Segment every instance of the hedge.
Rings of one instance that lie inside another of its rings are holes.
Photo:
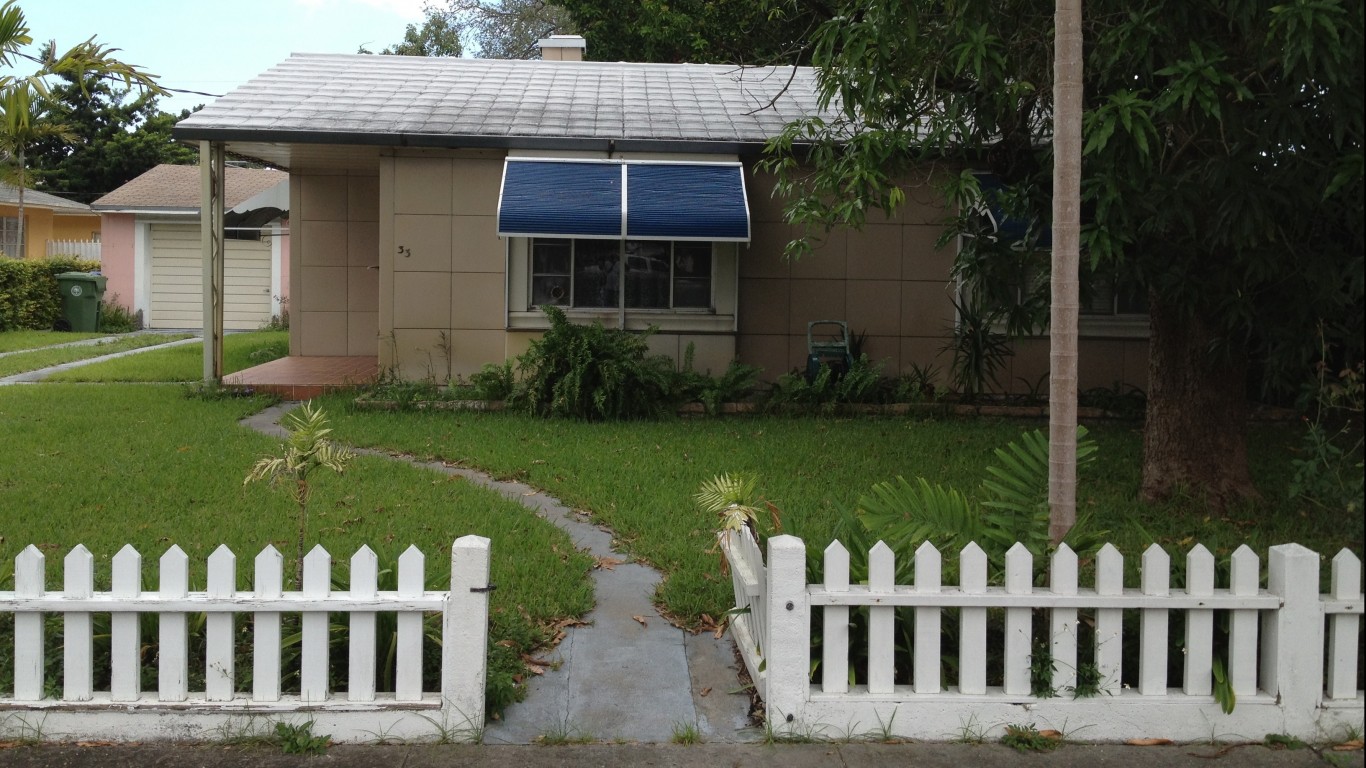
[[[100,269],[100,262],[64,257],[55,257],[47,260],[14,260],[0,257],[0,332],[25,329],[38,330],[52,329],[63,311],[55,275],[71,271],[90,272]]]

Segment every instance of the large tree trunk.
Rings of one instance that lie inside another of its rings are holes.
[[[1214,326],[1198,311],[1192,317],[1164,303],[1151,290],[1149,295],[1151,327],[1149,358],[1149,386],[1145,427],[1141,498],[1145,501],[1163,500],[1181,489],[1204,498],[1219,511],[1232,502],[1258,496],[1249,473],[1247,457],[1247,353],[1235,343],[1215,345]]]

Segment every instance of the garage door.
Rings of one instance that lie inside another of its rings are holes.
[[[154,328],[202,328],[202,254],[199,225],[155,224],[151,226],[152,268],[152,293],[148,326]],[[268,322],[271,316],[271,245],[268,237],[259,241],[227,240],[225,244],[225,279],[224,328],[230,330],[253,330]]]

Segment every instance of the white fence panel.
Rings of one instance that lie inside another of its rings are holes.
[[[47,240],[45,244],[46,258],[52,258],[58,256],[70,256],[86,260],[101,261],[101,241],[53,240]]]
[[[1333,558],[1331,594],[1319,595],[1319,557],[1298,544],[1271,547],[1265,589],[1260,589],[1259,557],[1244,545],[1229,557],[1229,585],[1217,587],[1215,557],[1201,544],[1187,552],[1184,589],[1172,590],[1171,556],[1156,545],[1143,552],[1138,587],[1125,588],[1123,555],[1109,543],[1095,554],[1095,588],[1080,588],[1078,555],[1064,546],[1052,554],[1045,589],[1036,589],[1032,554],[1019,543],[1005,555],[1001,585],[988,585],[988,559],[975,543],[959,552],[959,585],[943,585],[942,554],[926,542],[915,551],[914,585],[892,584],[897,554],[880,541],[867,555],[868,583],[850,584],[850,552],[834,541],[824,551],[824,584],[806,584],[804,542],[788,535],[768,540],[768,565],[749,558],[759,548],[747,530],[725,534],[721,543],[735,578],[737,607],[766,605],[769,642],[743,649],[748,667],[766,669],[765,698],[772,728],[806,734],[848,735],[859,727],[910,738],[951,738],[968,725],[993,735],[1021,722],[1078,732],[1098,741],[1157,736],[1185,741],[1227,734],[1285,733],[1306,739],[1332,738],[1361,725],[1366,697],[1357,686],[1363,599],[1360,558],[1345,550]],[[959,612],[957,679],[941,680],[942,611]],[[867,611],[867,667],[850,666],[849,616],[855,611]],[[1137,613],[1137,666],[1124,669],[1124,613]],[[822,647],[820,664],[812,667],[810,614],[819,608]],[[1233,712],[1225,715],[1214,695],[1216,685],[1228,685],[1237,696]],[[1077,698],[1082,667],[1100,695]],[[893,644],[894,637],[910,637],[909,669],[895,668],[908,646]],[[1000,634],[988,633],[990,611],[999,611]],[[1173,654],[1183,654],[1182,670],[1167,677]],[[1002,659],[992,684],[986,659]],[[1218,626],[1228,627],[1226,645],[1215,646]],[[1083,648],[1078,635],[1086,625],[1093,641]],[[1049,638],[1034,638],[1034,627],[1047,627]],[[1172,638],[1172,622],[1185,626],[1181,637]],[[820,669],[820,684],[812,685],[809,670]]]
[[[15,559],[15,591],[0,593],[0,612],[14,613],[14,694],[0,700],[0,710],[36,712],[51,738],[126,740],[201,737],[244,718],[275,717],[302,710],[337,741],[366,741],[381,733],[393,738],[431,740],[459,732],[476,739],[484,723],[490,552],[488,539],[466,535],[452,545],[450,591],[426,592],[423,554],[411,546],[399,559],[398,591],[379,591],[376,553],[363,546],[352,559],[350,592],[333,590],[330,553],[318,546],[305,559],[301,591],[283,592],[283,557],[269,545],[255,558],[254,591],[237,592],[236,554],[221,546],[207,558],[206,591],[190,592],[189,558],[174,545],[160,559],[157,591],[142,590],[142,555],[125,545],[112,559],[109,592],[95,592],[94,556],[80,545],[65,557],[63,591],[46,592],[44,553],[29,545]],[[396,691],[376,693],[377,614],[398,614]],[[422,690],[423,613],[441,613],[442,670],[439,690]],[[63,686],[60,697],[45,697],[45,614],[62,615],[62,646]],[[282,614],[296,614],[300,629],[299,695],[282,695]],[[340,632],[350,634],[347,694],[330,692],[329,648]],[[250,628],[254,676],[250,692],[239,691],[235,667],[238,633]],[[109,668],[96,668],[92,637],[95,617],[109,616]],[[144,613],[157,615],[156,653],[146,655],[140,624]],[[190,619],[203,615],[203,658],[191,659]],[[153,696],[140,691],[144,659],[154,659],[158,683]],[[190,690],[190,664],[204,664],[203,691]],[[331,613],[351,614],[347,625],[330,625]],[[99,679],[108,679],[108,691],[94,690]]]

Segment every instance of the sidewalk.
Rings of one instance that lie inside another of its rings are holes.
[[[1260,745],[1233,746],[1197,745],[1149,747],[1067,744],[1049,753],[1022,753],[1000,745],[926,744],[673,745],[485,746],[335,746],[321,756],[284,755],[277,748],[167,745],[77,747],[59,745],[0,749],[0,765],[21,768],[139,768],[159,766],[182,768],[283,768],[297,766],[339,768],[426,768],[468,766],[491,768],[519,768],[523,766],[704,768],[752,766],[782,768],[825,768],[829,766],[914,766],[918,768],[1007,768],[1035,765],[1053,768],[1285,768],[1364,765],[1362,751],[1319,754],[1310,749],[1274,751]]]

